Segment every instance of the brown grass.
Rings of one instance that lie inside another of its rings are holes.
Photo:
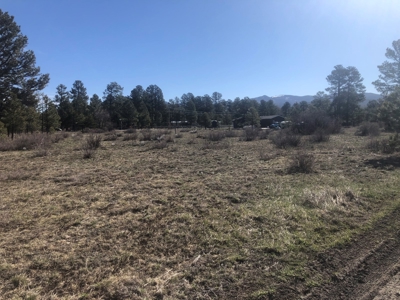
[[[181,137],[165,148],[153,149],[156,140],[132,143],[119,139],[112,141],[103,140],[93,160],[83,160],[79,148],[88,135],[75,135],[52,145],[52,156],[36,157],[29,151],[0,151],[0,299],[257,299],[273,297],[282,286],[290,286],[291,280],[304,281],[318,277],[317,271],[304,267],[319,252],[346,241],[399,204],[400,192],[398,186],[400,170],[393,155],[372,153],[365,146],[369,137],[355,136],[352,128],[344,134],[332,136],[329,142],[302,146],[316,158],[312,174],[287,173],[286,168],[295,150],[276,149],[269,139],[243,142],[233,137],[203,145],[204,139],[196,139],[196,143],[189,143],[195,136],[189,132],[180,132]],[[263,160],[260,149],[271,155]]]

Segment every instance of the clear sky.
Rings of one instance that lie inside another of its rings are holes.
[[[379,74],[377,66],[385,60],[385,52],[394,40],[400,39],[400,0],[394,0],[0,0],[0,9],[13,15],[22,32],[29,40],[28,48],[34,51],[42,73],[49,73],[51,80],[44,93],[54,97],[58,84],[64,84],[70,89],[75,80],[82,80],[90,96],[96,93],[101,97],[108,83],[115,81],[123,87],[125,96],[138,84],[145,88],[151,84],[156,84],[163,90],[165,101],[191,91],[195,96],[220,92],[224,99],[286,94],[297,95],[313,95],[327,87],[326,79],[335,65],[354,66],[361,72],[368,92],[377,93],[371,82],[377,79]]]

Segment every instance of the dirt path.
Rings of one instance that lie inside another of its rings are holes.
[[[300,284],[292,286],[292,291],[297,291],[297,295],[292,294],[277,295],[276,299],[305,299],[309,300],[320,299],[351,299],[374,300],[400,300],[400,207],[377,223],[371,230],[355,239],[353,242],[339,249],[334,249],[320,254],[310,266],[324,277],[330,283],[310,290]]]

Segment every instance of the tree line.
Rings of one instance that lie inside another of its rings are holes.
[[[40,131],[49,132],[59,128],[66,130],[81,130],[85,128],[139,128],[165,126],[180,123],[210,127],[213,119],[219,124],[230,125],[234,119],[243,118],[243,124],[259,125],[259,116],[279,114],[294,121],[301,120],[302,115],[309,113],[327,115],[348,125],[354,125],[364,121],[382,121],[388,129],[400,130],[400,40],[394,41],[391,48],[387,48],[386,53],[387,61],[377,67],[381,74],[373,84],[383,97],[377,101],[370,101],[365,108],[360,107],[365,98],[365,88],[362,77],[356,67],[337,65],[327,77],[328,86],[325,90],[318,92],[310,103],[304,101],[292,104],[287,101],[279,108],[272,99],[257,101],[248,97],[224,100],[219,92],[199,96],[189,92],[173,99],[165,100],[161,88],[152,84],[145,89],[139,84],[126,95],[123,88],[116,82],[112,82],[106,86],[102,96],[95,94],[89,97],[83,82],[77,79],[69,90],[64,84],[58,85],[53,99],[41,93],[50,80],[49,74],[42,74],[37,66],[33,51],[25,50],[28,40],[21,32],[13,17],[0,10],[0,71],[0,133],[5,132],[12,137],[15,133]]]

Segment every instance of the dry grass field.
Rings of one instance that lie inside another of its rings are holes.
[[[209,140],[211,131],[199,130],[195,132],[158,130],[93,134],[71,133],[57,133],[51,137],[56,143],[40,143],[31,149],[0,152],[0,299],[295,299],[332,282],[332,278],[322,274],[321,270],[312,267],[312,262],[322,253],[344,247],[356,237],[371,230],[376,223],[393,213],[400,206],[400,160],[396,155],[373,152],[367,148],[371,138],[354,135],[355,128],[346,128],[343,133],[331,136],[328,142],[313,143],[304,135],[299,146],[280,150],[273,145],[271,136],[282,131],[272,133],[266,138],[247,141],[240,137],[244,131],[229,131],[228,137]],[[97,151],[87,147],[87,140],[101,138]],[[296,164],[296,159],[305,160],[307,166]],[[388,138],[384,133],[379,139]]]

